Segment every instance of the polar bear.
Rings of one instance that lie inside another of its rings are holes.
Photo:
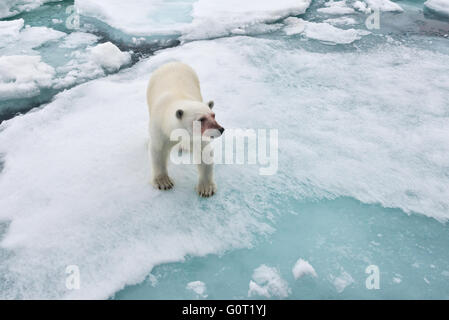
[[[201,139],[206,138],[201,144],[202,149],[207,146],[208,142],[207,138],[215,138],[223,134],[224,128],[217,123],[214,112],[212,111],[213,101],[203,102],[198,76],[190,66],[180,62],[171,62],[163,65],[153,72],[147,88],[147,101],[150,115],[149,130],[149,151],[152,167],[152,185],[161,190],[171,189],[174,185],[172,180],[168,175],[167,164],[171,149],[179,142],[170,140],[171,133],[177,129],[185,129],[192,138],[195,133],[194,123],[201,126]],[[198,180],[197,191],[202,198],[212,196],[216,191],[213,172],[213,163],[201,161],[198,165]]]

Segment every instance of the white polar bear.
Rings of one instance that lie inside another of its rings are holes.
[[[212,111],[213,102],[204,103],[201,94],[199,80],[194,70],[189,66],[180,62],[172,62],[159,67],[152,75],[147,88],[147,101],[150,115],[149,136],[149,152],[152,164],[152,183],[157,189],[166,190],[173,188],[173,183],[167,172],[167,164],[170,151],[178,142],[169,140],[171,133],[177,129],[185,129],[193,139],[193,125],[196,120],[201,124],[201,136],[216,137],[220,136],[224,130],[215,120],[215,115]],[[208,164],[202,161],[198,165],[198,171],[199,177],[197,189],[200,196],[207,197],[212,196],[216,191],[216,186],[213,175],[213,163]],[[201,145],[202,149],[208,144],[204,142]]]

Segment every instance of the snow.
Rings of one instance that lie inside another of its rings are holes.
[[[424,4],[424,6],[434,12],[443,16],[449,16],[449,1],[445,0],[427,0]]]
[[[353,8],[347,7],[346,2],[346,1],[342,0],[344,1],[329,1],[325,3],[326,8],[321,8],[317,9],[318,12],[326,14],[336,15],[351,14],[355,12]]]
[[[339,26],[342,25],[353,25],[357,23],[355,19],[350,17],[340,17],[338,18],[333,18],[324,20],[323,22],[326,23]]]
[[[252,276],[253,280],[250,281],[249,286],[248,297],[261,296],[268,298],[275,297],[282,298],[286,298],[291,292],[287,282],[281,277],[279,272],[276,268],[267,266],[263,264],[255,269]]]
[[[384,12],[403,12],[404,10],[396,3],[389,0],[366,0],[368,7],[374,10],[378,9],[379,11]]]
[[[99,39],[97,36],[90,33],[80,32],[72,32],[64,38],[62,42],[59,46],[62,48],[71,48],[69,49],[77,48],[81,46],[91,45],[97,42]]]
[[[392,279],[394,283],[398,284],[401,283],[402,279],[399,277],[393,277],[393,279]]]
[[[202,39],[216,37],[231,34],[233,30],[258,27],[263,28],[265,23],[275,21],[290,15],[296,15],[304,13],[310,4],[312,0],[287,0],[269,1],[249,0],[244,2],[237,0],[222,1],[216,0],[200,0],[195,2],[185,1],[164,1],[150,2],[143,0],[131,0],[127,1],[111,0],[106,2],[98,0],[76,0],[75,5],[82,15],[92,17],[102,21],[114,28],[130,35],[139,36],[170,35],[182,35],[181,39],[186,40]]]
[[[371,10],[367,5],[367,4],[361,1],[358,0],[353,3],[353,6],[356,10],[366,14],[368,14],[372,11]]]
[[[304,34],[308,38],[318,40],[332,44],[348,44],[360,39],[363,36],[370,34],[370,32],[365,30],[349,29],[342,29],[335,27],[328,23],[321,23],[309,22],[299,18],[295,18],[291,17],[284,20],[287,25],[284,29],[284,31],[287,35],[300,34]]]
[[[317,277],[317,274],[312,266],[309,262],[304,260],[300,258],[301,259],[298,259],[293,268],[292,271],[295,280],[300,278],[305,275],[310,275],[313,277]]]
[[[63,0],[2,0],[0,3],[0,19],[10,17],[18,14],[25,11],[29,11],[38,7],[48,2],[57,2]]]
[[[206,286],[204,282],[200,281],[192,281],[194,282],[189,282],[185,288],[192,291],[200,297],[205,298],[207,298],[208,295],[206,293]]]
[[[93,46],[88,45],[97,41],[96,37],[80,33],[73,34],[73,33],[65,39],[60,47],[74,47],[79,49],[71,52],[70,59],[66,64],[59,66],[56,70],[59,76],[54,82],[54,88],[58,89],[68,87],[77,83],[103,76],[107,73],[118,71],[122,67],[131,63],[131,56],[130,52],[123,52],[116,46],[110,42],[103,43]],[[88,48],[83,48],[86,44]]]
[[[120,49],[111,42],[106,42],[96,46],[91,49],[91,53],[93,61],[95,62],[106,70],[110,72],[117,71],[121,66],[131,63],[131,57],[130,53],[120,51]]]
[[[117,74],[83,84],[58,94],[52,102],[40,109],[3,122],[0,126],[0,153],[4,162],[0,177],[0,220],[10,224],[0,243],[0,298],[107,298],[126,285],[140,282],[158,264],[184,261],[186,256],[202,256],[253,246],[259,236],[273,231],[268,214],[273,216],[285,214],[276,198],[288,201],[351,198],[389,208],[399,208],[408,213],[420,214],[442,221],[448,221],[449,198],[447,169],[449,152],[447,111],[449,92],[449,70],[447,54],[430,50],[385,44],[365,52],[310,52],[301,47],[300,41],[274,40],[237,36],[228,38],[194,42],[162,51]],[[279,128],[279,172],[274,176],[260,178],[257,167],[222,165],[216,167],[217,195],[207,200],[198,198],[194,189],[197,177],[194,166],[169,166],[176,188],[168,192],[155,191],[149,184],[150,170],[146,147],[148,119],[145,91],[151,72],[163,63],[180,59],[191,65],[199,73],[204,99],[214,99],[217,119],[228,128]],[[249,289],[251,296],[287,297],[289,290],[277,269],[267,266],[254,273]],[[66,265],[79,265],[82,277],[80,290],[68,291],[64,286]],[[351,281],[343,274],[331,280],[339,291]],[[387,214],[401,214],[397,209]]]
[[[24,24],[24,20],[22,19],[16,19],[18,20],[4,21],[0,21],[0,44],[2,47],[9,43],[14,42],[12,41],[17,41],[21,29],[23,28]]]
[[[6,100],[20,97],[20,98],[36,96],[40,93],[40,89],[52,86],[52,79],[55,73],[54,69],[46,63],[42,62],[40,56],[34,56],[16,55],[14,56],[4,56],[0,57],[0,100]]]
[[[55,41],[67,35],[65,33],[46,27],[36,27],[24,26],[24,19],[16,19],[18,20],[4,21],[0,21],[0,55],[7,55],[28,53],[37,54],[32,49],[36,48],[50,41]]]
[[[342,273],[332,281],[338,293],[342,293],[345,289],[345,288],[354,283],[354,280],[350,274],[344,271],[342,271]]]

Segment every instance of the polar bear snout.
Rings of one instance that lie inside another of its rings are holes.
[[[216,138],[222,135],[225,129],[220,125],[218,123],[215,119],[215,115],[214,113],[203,116],[199,120],[201,124],[201,133],[204,137],[205,136],[213,138]]]

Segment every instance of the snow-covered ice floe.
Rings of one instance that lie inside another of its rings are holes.
[[[203,298],[207,298],[208,296],[206,292],[207,288],[205,283],[201,281],[191,281],[193,282],[189,282],[186,287],[187,290],[191,290],[193,292],[199,297]]]
[[[254,270],[253,277],[252,275],[253,280],[250,280],[248,293],[248,297],[285,298],[292,292],[288,285],[287,281],[282,278],[279,272],[276,268],[267,266],[263,264]]]
[[[322,22],[327,23],[334,25],[340,26],[345,25],[353,25],[357,23],[357,22],[354,18],[348,17],[340,17],[336,18],[333,18],[327,19]]]
[[[308,38],[317,40],[332,44],[348,44],[360,39],[363,36],[370,34],[370,32],[366,30],[356,29],[341,29],[325,22],[319,23],[306,21],[300,18],[291,17],[284,20],[286,24],[284,31],[287,35],[302,34]]]
[[[92,34],[81,32],[74,32],[69,34],[46,27],[35,27],[25,26],[23,19],[0,21],[0,74],[0,101],[28,98],[39,95],[42,89],[61,89],[89,79],[95,78],[118,70],[131,62],[131,56],[129,52],[121,52],[119,48],[110,42],[97,45],[98,37]],[[40,48],[48,44],[52,44],[55,51],[60,49],[58,59],[51,66],[50,61],[44,61],[41,55]],[[63,56],[67,61],[61,64],[62,60],[59,56]]]
[[[366,0],[368,7],[374,10],[378,10],[382,12],[402,12],[404,11],[401,6],[394,2],[389,0]]]
[[[260,28],[263,33],[266,28],[265,24],[276,21],[290,15],[298,15],[304,13],[310,4],[312,0],[287,0],[269,1],[249,0],[245,1],[233,0],[226,1],[212,0],[186,1],[164,1],[150,2],[143,0],[130,0],[126,1],[116,0],[103,1],[99,0],[75,0],[75,5],[81,14],[85,16],[95,18],[128,35],[141,36],[168,35],[180,35],[183,40],[203,39],[217,37],[237,33],[242,30]]]
[[[317,273],[309,262],[300,258],[301,259],[298,259],[293,268],[292,271],[295,280],[300,278],[305,275],[309,275],[313,277],[317,277]]]
[[[58,2],[63,0],[0,0],[0,19],[10,17],[18,14],[25,11],[29,11],[37,8],[45,3],[52,2]]]
[[[39,94],[41,88],[48,88],[52,86],[53,82],[52,82],[55,72],[54,68],[43,62],[41,60],[40,56],[35,56],[18,55],[14,56],[4,56],[0,57],[0,101],[17,98],[31,97]]]
[[[447,17],[449,17],[449,1],[445,0],[427,0],[424,4],[425,7],[431,11],[437,14]]]
[[[32,49],[34,49],[50,41],[54,41],[66,36],[66,33],[45,27],[36,27],[24,26],[24,19],[16,19],[18,20],[0,21],[0,55],[23,54],[38,54]]]
[[[163,51],[117,74],[89,82],[58,94],[51,103],[42,108],[1,123],[0,131],[0,153],[4,162],[0,177],[0,220],[10,225],[0,242],[0,298],[108,298],[126,285],[141,282],[155,265],[182,260],[187,256],[200,256],[253,245],[256,237],[273,231],[269,216],[286,213],[278,205],[279,198],[287,201],[344,197],[418,213],[443,221],[449,218],[448,135],[449,75],[448,56],[443,53],[404,46],[383,45],[365,52],[329,52],[325,54],[304,50],[299,42],[240,37],[194,42]],[[150,171],[146,148],[148,119],[145,90],[151,72],[160,65],[173,59],[181,60],[193,66],[200,76],[204,99],[214,99],[217,118],[228,128],[274,128],[279,130],[279,172],[273,176],[259,176],[257,166],[218,165],[216,169],[218,192],[212,202],[197,197],[193,186],[197,177],[195,165],[172,166],[170,170],[177,187],[167,193],[155,190],[149,185]],[[289,290],[274,272],[268,272],[268,267],[255,274],[253,290],[274,297],[286,296]],[[70,265],[80,266],[81,290],[69,290],[65,287],[66,269]],[[349,278],[343,274],[332,280],[339,291],[350,282]],[[242,109],[248,117],[240,116]]]
[[[325,7],[317,9],[318,12],[328,14],[334,15],[338,15],[351,14],[355,12],[356,11],[352,8],[347,6],[346,2],[347,1],[344,0],[340,1],[329,1],[325,3]]]

